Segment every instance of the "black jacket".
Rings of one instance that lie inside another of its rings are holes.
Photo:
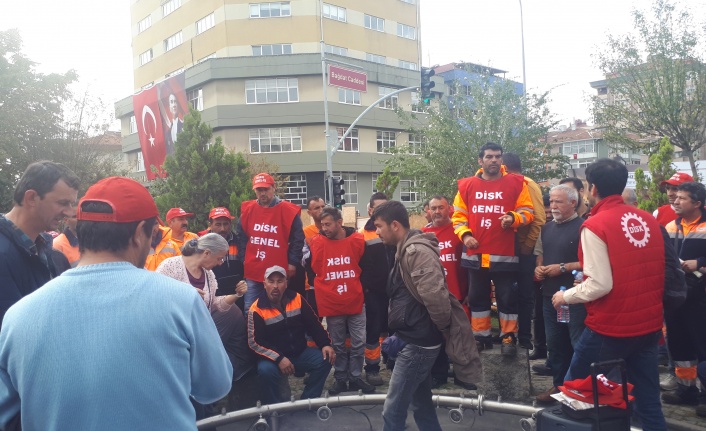
[[[377,237],[366,241],[366,249],[360,263],[361,269],[361,274],[360,278],[363,289],[366,295],[370,293],[386,295],[386,290],[387,280],[394,263],[396,250],[394,246],[388,246],[384,245],[379,237]],[[371,218],[366,224],[364,228],[368,232],[377,230],[376,229]]]

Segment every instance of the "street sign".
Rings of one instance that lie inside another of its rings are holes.
[[[367,91],[367,75],[366,73],[344,68],[330,64],[328,67],[328,81],[329,85],[356,91],[365,92]]]

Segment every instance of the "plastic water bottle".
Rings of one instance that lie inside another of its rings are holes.
[[[582,271],[574,270],[572,272],[573,277],[574,276],[575,281],[582,282],[584,279],[584,274]]]
[[[570,313],[569,306],[567,305],[562,305],[557,312],[557,322],[562,323],[568,323],[570,320]],[[566,291],[567,288],[565,286],[561,286],[559,291]]]

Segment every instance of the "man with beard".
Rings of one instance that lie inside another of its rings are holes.
[[[344,227],[341,213],[337,208],[327,207],[321,211],[321,234],[311,238],[311,252],[312,256],[311,267],[315,274],[316,296],[319,315],[325,317],[335,353],[334,374],[335,382],[329,392],[334,395],[348,390],[355,391],[359,389],[366,393],[374,393],[375,387],[361,378],[365,352],[366,320],[363,291],[360,279],[361,270],[360,263],[366,248],[364,237],[352,228]],[[346,334],[350,333],[350,350],[346,349]]]
[[[229,243],[229,248],[222,264],[215,267],[212,270],[216,276],[218,287],[217,296],[228,295],[235,293],[236,284],[243,279],[243,266],[242,261],[238,260],[237,248],[235,234],[232,229],[232,221],[234,218],[226,207],[215,207],[210,211],[208,220],[209,226],[207,230],[199,232],[199,237],[209,233],[216,233],[222,236]]]
[[[187,212],[181,208],[171,208],[166,215],[166,221],[169,228],[167,234],[169,238],[180,251],[184,244],[184,243],[192,239],[197,239],[199,235],[187,231],[188,227],[188,217],[193,217],[194,213]]]
[[[22,429],[57,430],[195,429],[195,414],[189,396],[201,403],[212,403],[224,396],[231,387],[232,367],[201,297],[193,287],[143,269],[158,216],[157,207],[146,188],[132,179],[111,176],[91,186],[79,204],[77,228],[81,257],[78,265],[19,302],[7,312],[0,338],[0,428],[5,430],[9,420],[20,412]]]
[[[236,234],[239,257],[244,264],[246,281],[249,288],[244,298],[246,311],[263,291],[263,275],[266,269],[275,265],[287,268],[288,279],[292,279],[297,274],[297,266],[301,264],[304,244],[304,237],[300,215],[300,207],[289,202],[282,200],[277,196],[274,178],[266,173],[259,173],[253,177],[253,188],[257,199],[242,203],[240,220],[236,227]]]
[[[480,148],[478,162],[481,166],[476,175],[458,181],[458,192],[454,201],[454,214],[452,218],[455,232],[465,245],[462,257],[462,267],[468,268],[470,289],[469,296],[473,332],[481,348],[492,348],[491,331],[491,280],[494,284],[499,316],[501,345],[501,354],[505,356],[515,356],[517,352],[518,314],[518,295],[512,291],[519,266],[519,259],[515,254],[515,232],[518,227],[530,224],[533,219],[533,203],[523,176],[505,172],[503,164],[503,148],[499,145],[489,141]]]
[[[656,209],[653,213],[653,215],[661,225],[666,227],[666,225],[677,218],[674,205],[677,194],[678,188],[681,184],[694,182],[693,177],[686,173],[680,172],[676,172],[671,178],[660,183],[660,187],[665,189],[668,199],[668,203]]]

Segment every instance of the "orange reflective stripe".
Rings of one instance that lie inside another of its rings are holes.
[[[511,320],[499,319],[500,325],[501,334],[513,333],[517,333],[518,331],[518,325],[517,320]]]
[[[483,317],[473,317],[473,314],[471,317],[471,324],[473,332],[477,332],[488,331],[491,329],[491,316]]]
[[[678,379],[685,380],[696,380],[697,376],[697,366],[691,366],[689,367],[675,367],[675,375]]]
[[[481,257],[481,267],[484,268],[489,268],[490,266],[490,255],[488,254],[482,254]]]
[[[381,354],[381,350],[380,346],[375,347],[377,348],[371,349],[370,349],[366,347],[365,352],[365,359],[368,360],[377,360],[379,359]]]
[[[307,340],[307,346],[310,347],[316,348],[318,347],[315,341],[313,340]]]

